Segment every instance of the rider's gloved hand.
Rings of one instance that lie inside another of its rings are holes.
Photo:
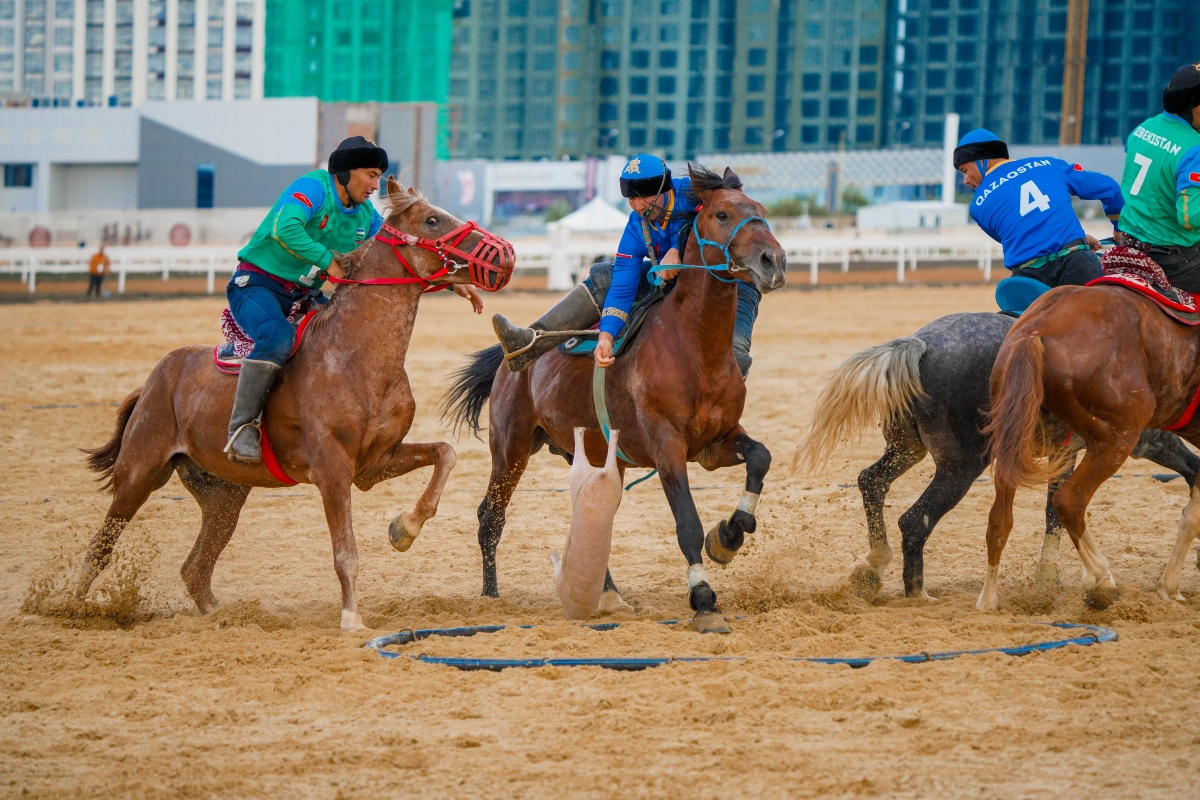
[[[596,366],[600,368],[607,368],[615,364],[615,359],[613,355],[613,338],[611,334],[606,332],[600,332],[599,335],[597,345],[594,351],[594,358]]]

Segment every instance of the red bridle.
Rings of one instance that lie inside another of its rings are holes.
[[[384,223],[374,239],[390,246],[397,259],[412,277],[355,279],[327,277],[334,284],[394,285],[401,284],[420,284],[426,293],[448,288],[450,284],[433,284],[438,280],[463,268],[468,267],[471,283],[484,291],[495,292],[504,287],[511,278],[515,262],[515,251],[510,243],[486,230],[471,220],[436,240],[413,236]],[[436,254],[443,264],[442,268],[427,276],[420,276],[401,252],[401,247],[414,246]],[[479,232],[482,238],[468,254],[458,246],[473,232]]]

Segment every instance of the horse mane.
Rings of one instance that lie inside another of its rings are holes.
[[[694,197],[699,200],[698,193],[716,190],[743,190],[743,184],[739,176],[730,169],[726,168],[724,175],[719,175],[701,164],[689,162],[688,169]]]

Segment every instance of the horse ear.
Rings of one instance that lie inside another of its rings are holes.
[[[743,186],[741,179],[731,168],[727,166],[724,171],[723,176],[723,182],[726,188],[731,189],[741,189]]]
[[[407,190],[408,194],[415,197],[419,195],[415,187],[410,186]]]
[[[394,194],[399,194],[402,190],[394,176],[389,174],[387,177],[386,186],[386,195],[390,197]]]

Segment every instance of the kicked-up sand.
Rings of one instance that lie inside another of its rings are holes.
[[[68,603],[59,590],[108,506],[76,448],[98,446],[111,435],[116,406],[175,345],[216,341],[221,301],[212,299],[5,306],[5,378],[0,387],[0,675],[0,797],[842,797],[1184,797],[1200,795],[1200,604],[1160,602],[1152,592],[1169,552],[1187,486],[1149,477],[1162,468],[1133,460],[1097,493],[1089,523],[1123,591],[1103,613],[1084,606],[1077,557],[1064,536],[1060,587],[1032,581],[1043,525],[1044,494],[1022,491],[1002,573],[999,615],[973,609],[985,566],[984,527],[993,492],[986,475],[936,529],[926,548],[928,603],[902,598],[897,519],[933,476],[928,459],[894,484],[886,516],[896,554],[879,599],[867,604],[846,587],[852,563],[866,548],[865,522],[854,478],[882,452],[877,431],[847,445],[820,475],[791,474],[791,456],[827,374],[844,357],[954,311],[993,309],[990,287],[908,287],[781,291],[765,298],[755,336],[744,425],[775,454],[753,534],[732,565],[707,572],[735,632],[710,638],[653,621],[687,617],[686,570],[665,498],[654,478],[626,493],[616,519],[610,568],[634,612],[615,632],[592,632],[563,621],[547,553],[562,546],[570,519],[567,463],[544,450],[535,457],[512,503],[499,553],[500,600],[482,598],[475,515],[491,463],[485,441],[455,437],[438,422],[434,406],[462,355],[491,343],[491,312],[528,322],[553,301],[550,295],[512,292],[486,297],[486,315],[476,318],[458,297],[424,298],[407,366],[419,406],[412,441],[451,440],[460,456],[439,511],[407,554],[388,545],[386,523],[413,504],[430,473],[425,469],[353,496],[360,565],[359,597],[368,635],[339,633],[340,600],[320,498],[312,486],[254,490],[213,579],[221,610],[200,617],[177,573],[199,530],[199,510],[176,477],[154,494],[117,544],[116,559],[84,604]],[[534,622],[543,626],[461,639],[428,638],[401,653],[506,658],[723,655],[746,660],[674,664],[633,674],[579,667],[468,673],[402,658],[388,661],[360,646],[367,638],[408,628]],[[1000,646],[1058,638],[1048,621],[1098,623],[1117,629],[1119,642],[1015,658],[995,654],[913,665],[881,661],[861,670],[781,660],[789,657],[874,655]],[[706,527],[729,514],[742,493],[742,469],[706,472],[692,464],[694,494]],[[1190,599],[1200,595],[1200,577],[1190,556],[1181,588]]]

